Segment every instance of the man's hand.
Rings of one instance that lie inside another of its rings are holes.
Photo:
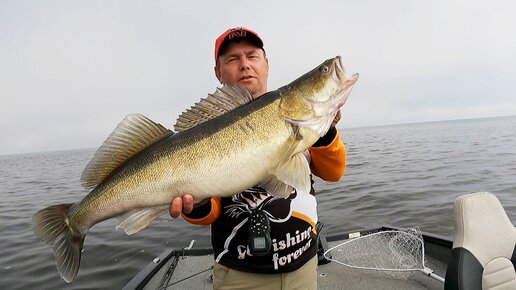
[[[341,117],[341,111],[339,110],[336,115],[333,121],[332,120],[332,125],[334,128],[339,121],[340,121]]]
[[[191,213],[193,209],[193,196],[188,194],[186,194],[182,197],[177,197],[172,200],[169,211],[170,215],[172,218],[176,218],[180,216],[182,212],[186,214]]]

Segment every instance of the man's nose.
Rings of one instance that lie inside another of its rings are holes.
[[[248,69],[250,68],[250,64],[249,60],[245,57],[242,57],[240,63],[240,69],[243,70]]]

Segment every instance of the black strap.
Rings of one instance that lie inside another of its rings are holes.
[[[337,132],[336,128],[332,126],[326,134],[320,138],[318,140],[315,144],[312,145],[312,147],[322,147],[327,146],[332,143],[336,136]]]

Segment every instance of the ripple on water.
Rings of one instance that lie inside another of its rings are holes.
[[[324,222],[327,233],[336,233],[345,230],[358,230],[388,224],[404,227],[417,226],[425,231],[448,236],[453,234],[453,202],[458,195],[478,191],[490,191],[497,194],[513,222],[516,222],[516,185],[514,178],[516,171],[516,118],[501,118],[401,125],[381,127],[346,129],[342,134],[348,150],[346,175],[337,183],[325,183],[316,178],[315,185],[317,192],[319,218]],[[192,226],[183,221],[163,217],[152,223],[150,227],[130,237],[114,229],[116,221],[107,221],[93,227],[86,237],[82,263],[78,278],[69,285],[58,276],[51,249],[32,234],[32,214],[48,205],[75,202],[88,194],[80,185],[81,172],[95,150],[72,151],[4,156],[0,156],[0,229],[0,289],[121,289],[134,274],[167,248],[186,246],[191,239],[201,240],[204,245],[209,244],[209,227]]]

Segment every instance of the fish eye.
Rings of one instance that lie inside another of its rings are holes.
[[[322,65],[319,69],[319,71],[325,73],[329,72],[329,67],[325,65]]]

